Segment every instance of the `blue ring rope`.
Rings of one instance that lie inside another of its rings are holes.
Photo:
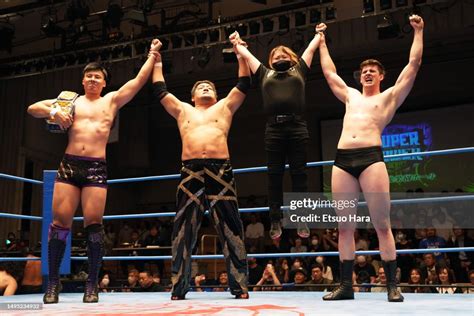
[[[427,198],[405,199],[391,200],[391,205],[400,205],[416,203],[448,202],[452,202],[470,200],[474,200],[474,195],[462,195],[460,196],[436,197]],[[114,215],[107,215],[103,216],[103,220],[127,219],[144,218],[149,218],[170,217],[175,216],[176,212],[159,212],[157,213],[142,213],[136,214]],[[3,213],[0,212],[0,218],[25,219],[39,221],[43,218],[39,216],[23,215],[19,214]],[[239,213],[264,212],[269,211],[269,207],[257,207],[253,208],[240,208]],[[73,217],[76,222],[84,219],[84,217]],[[359,202],[359,206],[365,206],[367,202]],[[282,207],[283,210],[287,210],[289,207]],[[207,210],[205,214],[210,213]]]
[[[305,257],[328,256],[339,256],[339,251],[327,251],[325,252],[310,252],[288,253],[269,253],[247,254],[247,258],[264,258],[287,257]],[[463,247],[455,248],[440,248],[418,249],[404,249],[396,250],[396,254],[419,254],[439,252],[439,253],[464,252],[469,252],[474,251],[474,247]],[[113,261],[114,260],[168,260],[173,258],[169,255],[163,256],[109,256],[103,257],[103,260]],[[40,260],[40,258],[14,257],[0,257],[0,262],[15,261],[21,261]],[[223,259],[225,255],[219,254],[214,255],[193,255],[191,259]],[[379,255],[381,251],[375,250],[369,250],[365,251],[355,251],[355,255]],[[83,261],[89,259],[86,257],[71,257],[71,260],[81,260]],[[133,248],[129,249],[133,251]]]

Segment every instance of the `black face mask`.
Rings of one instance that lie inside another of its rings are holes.
[[[291,66],[291,61],[285,60],[280,60],[272,64],[272,67],[277,71],[287,71]]]

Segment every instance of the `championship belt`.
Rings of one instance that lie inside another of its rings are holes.
[[[59,95],[56,100],[51,107],[51,112],[55,109],[62,112],[66,114],[74,115],[75,101],[79,96],[77,93],[69,91],[62,91]],[[50,117],[49,119],[46,119],[47,124],[47,128],[50,132],[55,133],[64,133],[67,131],[62,129],[60,125],[54,122],[54,117]]]

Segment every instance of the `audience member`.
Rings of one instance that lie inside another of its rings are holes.
[[[291,246],[290,252],[293,253],[307,252],[307,248],[306,246],[302,244],[302,239],[300,238],[296,238],[294,242],[294,246],[292,248]]]
[[[419,246],[420,249],[428,249],[445,248],[446,246],[446,241],[444,238],[437,236],[436,228],[432,227],[428,227],[426,231],[426,238],[420,241]],[[444,264],[444,254],[439,252],[434,252],[434,254],[439,264]]]
[[[264,227],[262,223],[258,219],[257,214],[250,214],[250,222],[247,226],[245,232],[245,241],[247,248],[248,253],[258,253],[263,252],[264,248]]]
[[[163,286],[159,284],[154,282],[153,277],[150,271],[141,271],[139,275],[139,281],[140,287],[137,292],[164,292],[165,290]]]
[[[453,270],[457,281],[463,283],[469,282],[468,277],[467,279],[468,273],[467,272],[474,268],[474,252],[467,252],[461,251],[459,252],[452,252],[448,253],[448,257],[450,262],[450,266]],[[447,247],[474,247],[474,241],[466,235],[464,230],[458,226],[453,226],[453,234],[447,243]]]
[[[280,290],[282,289],[281,284],[276,275],[272,264],[267,264],[266,268],[265,268],[261,278],[256,285],[258,286],[253,288],[254,291],[273,291]]]
[[[259,281],[261,277],[264,270],[263,266],[258,265],[257,260],[251,257],[247,259],[248,265],[249,274],[248,279],[249,285],[256,285]]]
[[[307,277],[307,273],[306,269],[302,268],[298,268],[300,269],[295,269],[290,272],[290,277],[291,281],[295,284],[291,287],[288,289],[291,291],[306,291],[306,286],[302,286],[306,284]]]
[[[287,258],[279,258],[277,261],[276,267],[275,268],[277,277],[281,283],[288,283],[290,280],[289,271],[290,271],[289,267],[288,260]]]
[[[408,283],[410,285],[426,285],[425,280],[422,275],[421,270],[418,268],[412,268],[410,271]],[[427,287],[415,287],[409,286],[411,287],[403,287],[402,290],[403,293],[431,293],[431,290]]]
[[[329,290],[329,286],[334,283],[333,282],[333,281],[328,279],[323,276],[323,271],[324,269],[322,265],[318,263],[314,263],[312,267],[311,272],[311,278],[312,279],[307,282],[308,285],[322,285],[320,286],[310,286],[306,287],[307,292],[308,291],[318,291],[320,292]],[[328,285],[326,286],[321,286],[323,285]]]
[[[438,281],[437,285],[443,285],[432,289],[434,293],[446,294],[449,294],[462,293],[462,289],[452,285],[455,285],[454,274],[448,267],[445,266],[441,267],[437,270]]]
[[[128,273],[127,283],[123,286],[123,292],[128,292],[132,291],[134,292],[138,290],[139,286],[140,286],[138,281],[139,279],[139,271],[136,269],[130,269]]]

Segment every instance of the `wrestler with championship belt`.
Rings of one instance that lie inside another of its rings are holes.
[[[48,119],[46,119],[47,127],[50,132],[57,133],[63,133],[67,131],[61,127],[62,126],[54,121],[55,114],[60,111],[72,118],[74,111],[75,101],[79,96],[77,93],[69,91],[62,91],[55,101],[51,106],[50,114]]]
[[[239,81],[226,97],[218,101],[216,89],[212,82],[205,80],[196,82],[191,91],[191,97],[194,105],[181,101],[167,91],[163,75],[162,62],[158,60],[154,67],[153,78],[154,97],[161,102],[167,112],[176,119],[182,140],[182,157],[181,179],[177,191],[177,207],[172,236],[172,300],[183,300],[189,289],[191,274],[191,256],[196,244],[198,233],[205,210],[209,209],[211,217],[219,237],[227,268],[230,291],[238,299],[248,299],[247,281],[248,271],[243,228],[238,209],[236,186],[228,151],[227,139],[233,116],[243,102],[250,85],[250,73],[247,63],[237,55],[239,62]]]
[[[74,112],[61,110],[61,103],[73,102],[74,95],[70,93],[61,94],[57,100],[45,100],[34,103],[28,107],[28,113],[37,118],[47,118],[49,122],[57,125],[68,134],[68,144],[57,174],[54,187],[53,202],[53,223],[49,226],[48,259],[49,278],[47,289],[43,299],[45,304],[57,303],[60,289],[59,269],[65,250],[67,237],[70,231],[75,211],[81,201],[84,218],[84,225],[87,237],[87,248],[89,271],[83,299],[84,303],[98,303],[98,276],[104,250],[104,233],[102,221],[106,201],[107,187],[106,146],[112,125],[118,110],[126,104],[134,97],[147,81],[152,71],[161,43],[155,39],[151,45],[150,52],[146,61],[135,78],[124,84],[119,90],[108,93],[102,97],[101,92],[105,87],[110,76],[106,69],[98,63],[90,63],[84,68],[82,84],[85,93],[77,98],[74,103]]]

